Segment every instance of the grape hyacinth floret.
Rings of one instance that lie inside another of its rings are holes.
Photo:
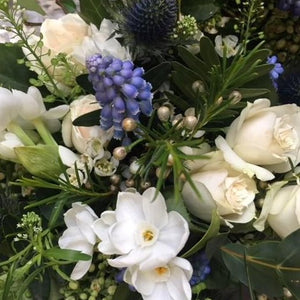
[[[270,77],[272,81],[274,88],[277,89],[278,87],[277,80],[282,72],[283,74],[284,70],[281,64],[277,62],[277,56],[271,56],[273,57],[269,57],[267,61],[268,64],[273,64],[274,66],[274,67],[270,72]]]
[[[144,69],[139,67],[135,67],[132,61],[123,61],[110,56],[102,57],[99,53],[87,59],[87,67],[89,71],[89,79],[91,82],[96,93],[95,96],[102,107],[100,118],[100,126],[105,130],[114,127],[114,139],[122,139],[124,136],[124,131],[122,127],[122,121],[128,117],[138,121],[140,113],[141,113],[149,117],[152,111],[152,101],[153,95],[151,91],[152,87],[150,83],[146,82],[142,77],[144,74]]]
[[[209,264],[209,260],[207,258],[205,254],[205,252],[201,252],[192,256],[189,260],[193,267],[193,273],[192,277],[190,281],[191,286],[194,286],[205,280],[211,271]]]

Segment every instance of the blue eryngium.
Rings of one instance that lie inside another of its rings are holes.
[[[124,131],[122,127],[122,122],[124,118],[129,117],[137,121],[139,120],[140,112],[149,117],[152,112],[152,98],[153,96],[151,91],[152,87],[150,83],[147,82],[141,77],[145,74],[143,68],[135,68],[133,63],[130,61],[124,61],[108,56],[103,58],[99,53],[87,59],[87,67],[89,71],[89,79],[91,82],[96,93],[95,95],[97,99],[102,107],[100,118],[100,126],[105,130],[114,127],[114,138],[121,139],[124,137]]]
[[[279,0],[278,3],[278,8],[281,10],[285,10],[285,11],[289,10],[294,16],[300,16],[300,1],[298,0]]]
[[[176,26],[178,11],[178,5],[177,0],[139,0],[137,1],[132,1],[131,5],[123,11],[124,23],[124,31],[133,37],[135,43],[149,45],[160,43],[168,39]]]

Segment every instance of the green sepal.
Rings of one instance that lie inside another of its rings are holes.
[[[21,163],[27,170],[29,172],[33,175],[40,177],[58,177],[62,172],[61,164],[60,163],[60,159],[57,146],[47,145],[38,145],[36,146],[32,146],[16,147],[15,150],[17,157]]]

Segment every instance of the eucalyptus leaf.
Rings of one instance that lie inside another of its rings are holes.
[[[65,261],[75,262],[80,260],[85,261],[89,261],[91,258],[91,256],[83,253],[79,251],[75,250],[64,249],[56,248],[52,248],[44,251],[43,254],[45,257],[52,258],[60,260],[67,260]]]
[[[250,98],[259,96],[267,94],[270,92],[268,89],[262,88],[238,88],[240,89],[236,89],[242,94],[242,98]]]
[[[235,278],[244,284],[249,286],[250,282],[253,289],[260,293],[265,293],[270,296],[274,296],[278,297],[283,295],[283,286],[285,285],[293,294],[297,299],[300,298],[300,287],[299,283],[300,273],[300,251],[299,247],[300,233],[300,228],[281,242],[277,241],[269,241],[260,243],[249,247],[239,244],[230,244],[222,247],[222,256],[227,267]]]
[[[1,86],[6,88],[13,89],[17,89],[26,92],[29,86],[29,79],[35,77],[35,74],[28,69],[24,64],[18,64],[16,60],[21,59],[25,56],[24,55],[20,47],[16,46],[7,46],[3,44],[0,44],[0,78]]]

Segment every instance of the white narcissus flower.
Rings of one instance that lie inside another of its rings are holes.
[[[226,137],[226,141],[233,150],[239,156],[245,161],[249,163],[262,166],[273,172],[282,173],[289,171],[291,168],[289,158],[295,167],[300,161],[300,107],[295,104],[289,104],[270,107],[270,100],[266,99],[258,99],[252,103],[247,102],[247,107],[243,109],[239,117],[235,119],[229,128]]]
[[[96,242],[96,236],[92,229],[91,225],[98,217],[92,209],[87,205],[77,202],[72,204],[72,208],[70,209],[64,214],[64,218],[67,228],[59,239],[58,242],[60,248],[65,249],[76,250],[91,256],[93,255],[93,249]],[[92,261],[91,259],[87,261],[79,261],[75,266],[70,276],[72,280],[77,280],[83,277],[89,269]]]
[[[94,95],[87,95],[79,98],[73,101],[70,105],[70,111],[65,117],[62,124],[62,134],[64,142],[66,146],[70,147],[74,146],[76,150],[80,153],[86,153],[93,157],[104,154],[103,146],[112,138],[113,133],[112,129],[110,132],[105,130],[101,129],[100,125],[92,126],[74,126],[72,123],[75,119],[83,115],[93,111],[100,110],[100,106]]]
[[[240,45],[238,45],[238,37],[234,35],[228,35],[223,38],[222,37],[221,35],[217,35],[215,38],[215,49],[219,56],[222,57],[223,57],[224,52],[223,52],[225,49],[226,57],[228,58],[233,56],[236,55],[240,47]]]
[[[282,238],[284,238],[294,231],[300,228],[300,185],[285,185],[288,183],[285,181],[279,181],[271,185],[264,200],[262,209],[261,213],[259,217],[254,223],[254,227],[259,231],[263,231],[265,226],[265,222],[267,221],[272,229]]]
[[[19,114],[19,112],[21,108],[21,104],[13,95],[11,91],[5,88],[1,87],[0,88],[0,131],[1,131],[5,130],[10,123],[16,119]]]
[[[253,201],[257,192],[255,181],[247,175],[235,169],[225,160],[222,151],[214,151],[206,154],[207,159],[200,159],[186,162],[186,167],[191,171],[191,179],[202,197],[201,200],[195,191],[192,187],[189,182],[186,182],[182,192],[183,198],[188,210],[194,215],[206,221],[210,221],[214,208],[218,212],[228,226],[232,227],[232,223],[246,223],[252,220],[255,216],[255,206]]]
[[[45,121],[46,125],[51,132],[55,132],[59,130],[61,126],[59,119],[63,118],[63,116],[67,113],[69,109],[69,105],[60,105],[50,109],[47,111],[41,94],[39,90],[36,87],[32,86],[28,88],[27,93],[17,90],[12,90],[12,94],[18,102],[20,107],[19,111],[19,115],[25,120],[30,122],[36,119],[40,118]]]
[[[18,137],[14,133],[6,132],[2,132],[4,133],[0,134],[0,157],[3,159],[7,160],[18,161],[18,159],[15,153],[14,148],[17,147],[24,146],[24,145]]]
[[[188,261],[183,258],[175,257],[166,264],[149,270],[144,271],[140,270],[139,266],[133,266],[127,269],[124,275],[124,281],[133,286],[142,296],[144,300],[190,300],[192,297],[191,287],[189,281],[192,275],[192,266]]]
[[[136,192],[119,192],[115,212],[104,212],[99,220],[94,223],[93,226],[95,232],[101,241],[98,246],[99,250],[105,254],[118,254],[119,256],[113,259],[108,260],[110,265],[117,268],[128,267],[139,264],[139,270],[149,270],[167,264],[169,260],[175,257],[185,244],[189,235],[189,229],[186,220],[178,213],[174,211],[167,212],[165,201],[163,197],[159,192],[155,199],[156,188],[148,188],[142,195]]]

